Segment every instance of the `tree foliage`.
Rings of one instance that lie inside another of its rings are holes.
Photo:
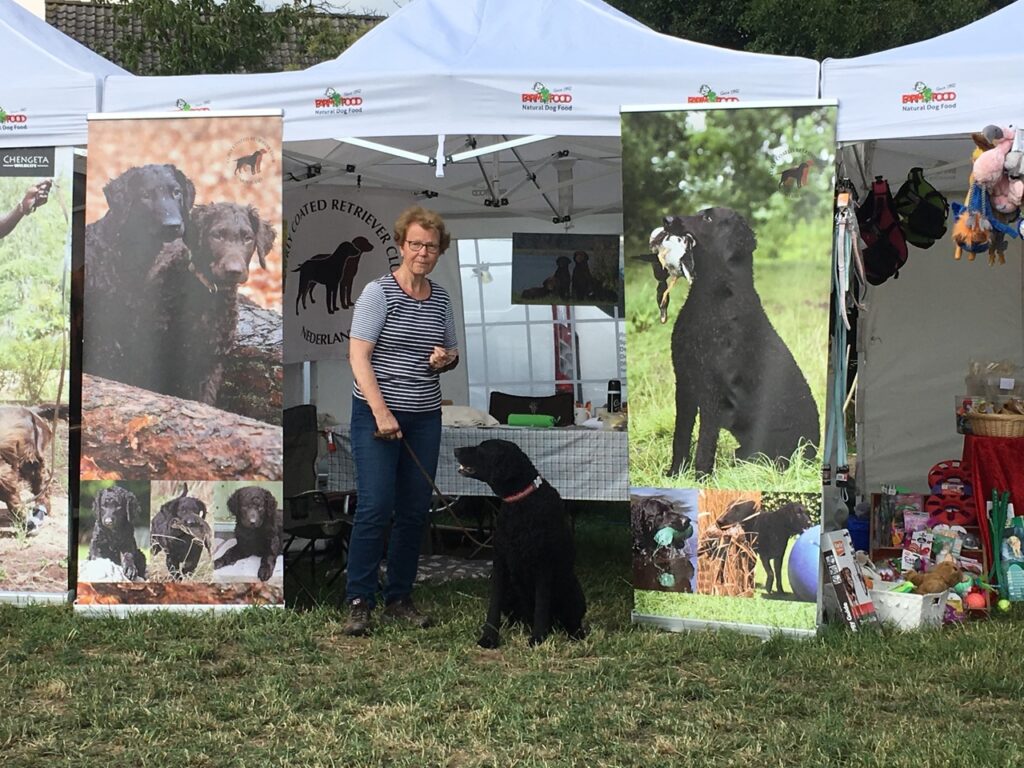
[[[936,0],[926,3],[915,0],[892,0],[886,3],[860,4],[837,4],[829,0],[699,0],[684,3],[676,0],[607,0],[614,6],[660,32],[711,45],[754,52],[803,56],[814,59],[854,57],[920,41],[961,27],[1009,4],[1013,0]]]
[[[323,60],[336,56],[368,28],[355,21],[343,30],[331,23],[320,4],[314,0],[291,0],[268,12],[255,0],[125,0],[114,6],[114,18],[122,36],[114,44],[114,57],[128,70],[141,75],[181,75],[211,73],[264,72],[281,69],[279,54],[284,46],[291,48],[301,57]]]

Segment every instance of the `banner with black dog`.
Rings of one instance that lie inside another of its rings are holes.
[[[629,473],[634,540],[635,620],[674,626],[728,626],[751,632],[813,633],[818,623],[822,435],[828,365],[836,105],[804,101],[798,104],[701,104],[699,109],[629,108],[622,113],[626,323],[629,382]]]
[[[69,596],[69,443],[68,420],[69,390],[73,150],[69,147],[4,148],[0,153],[0,385],[0,535],[0,602],[65,602]]]
[[[265,605],[283,605],[282,508],[282,276],[281,113],[277,112],[176,113],[167,115],[104,114],[90,117],[85,247],[82,451],[76,608],[82,610]]]

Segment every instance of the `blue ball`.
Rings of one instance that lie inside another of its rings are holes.
[[[820,525],[815,525],[801,533],[790,549],[787,568],[789,583],[793,592],[801,601],[816,601],[819,581],[820,539],[821,533]]]

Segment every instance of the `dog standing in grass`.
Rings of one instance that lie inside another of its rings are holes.
[[[554,627],[561,626],[573,640],[584,637],[583,617],[586,611],[586,600],[574,568],[574,549],[573,534],[559,492],[542,478],[527,455],[516,444],[502,440],[485,440],[479,446],[455,448],[460,474],[485,482],[502,501],[494,532],[494,554],[489,605],[485,624],[478,643],[481,647],[494,648],[500,646],[500,627],[503,616],[515,623],[522,623],[530,628],[530,646],[543,642]]]

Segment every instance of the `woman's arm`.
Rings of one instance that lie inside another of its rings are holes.
[[[397,420],[384,401],[371,361],[375,343],[352,337],[349,343],[349,359],[354,379],[373,413],[379,432],[401,438],[401,433]]]

